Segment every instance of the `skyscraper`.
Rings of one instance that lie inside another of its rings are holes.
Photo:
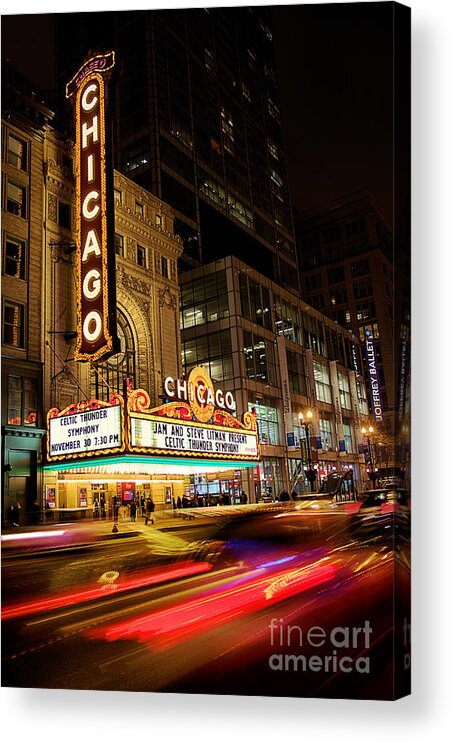
[[[115,106],[113,139],[115,168],[166,202],[175,210],[175,232],[183,238],[184,252],[178,267],[183,270],[232,254],[287,288],[298,289],[297,265],[283,143],[269,9],[243,7],[145,11],[63,14],[56,16],[57,69],[60,91],[89,50],[115,49],[119,71],[115,90]]]

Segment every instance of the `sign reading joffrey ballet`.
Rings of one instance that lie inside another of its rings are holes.
[[[365,347],[369,380],[371,393],[371,401],[375,422],[383,422],[383,415],[381,395],[379,375],[378,369],[376,352],[374,343],[374,339],[370,332],[366,330],[365,337]]]
[[[116,333],[116,304],[114,262],[115,258],[114,249],[113,174],[106,130],[107,87],[115,61],[114,52],[94,56],[85,62],[66,87],[66,96],[72,99],[75,111],[76,139],[76,248],[77,276],[77,339],[75,356],[78,361],[94,361],[102,359],[119,350],[119,343]]]

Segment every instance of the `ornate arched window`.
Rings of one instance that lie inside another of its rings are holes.
[[[130,378],[130,383],[135,387],[135,345],[133,335],[129,324],[123,312],[117,308],[117,330],[121,346],[120,352],[113,356],[103,363],[97,364],[95,369],[92,369],[91,376],[91,394],[92,398],[108,401],[110,396],[113,391],[122,394],[123,390],[123,383],[126,378]]]

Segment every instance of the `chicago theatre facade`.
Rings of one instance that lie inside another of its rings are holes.
[[[51,125],[52,113],[36,100],[33,108],[25,86],[3,122],[3,154],[2,423],[2,513],[18,500],[22,510],[22,524],[45,512],[56,518],[111,514],[114,498],[126,505],[134,500],[141,504],[151,493],[158,509],[169,508],[183,496],[198,504],[254,502],[265,497],[275,498],[282,489],[301,491],[309,489],[304,470],[312,465],[318,485],[330,472],[351,469],[361,490],[366,475],[360,426],[368,413],[358,340],[299,299],[294,291],[282,288],[235,258],[227,258],[184,274],[179,281],[177,266],[183,244],[173,231],[174,212],[166,204],[112,168],[102,147],[107,109],[103,99],[104,69],[109,62],[82,67],[68,92],[76,101],[76,144],[63,138]],[[299,415],[313,412],[308,432]]]

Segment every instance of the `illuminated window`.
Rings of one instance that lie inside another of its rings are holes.
[[[277,377],[275,351],[274,343],[266,339],[248,331],[244,331],[243,335],[244,341],[244,345],[243,349],[247,378],[262,382],[267,382],[272,385],[276,385],[277,381]]]
[[[321,442],[321,446],[323,450],[332,450],[334,446],[333,443],[333,438],[332,425],[330,420],[323,418],[319,418],[319,427]]]
[[[162,226],[163,222],[162,220],[162,216],[160,214],[156,214],[155,219],[156,225],[161,226]]]
[[[115,203],[120,204],[122,204],[122,191],[116,188],[114,190],[114,197]]]
[[[221,111],[221,125],[223,144],[224,149],[231,154],[235,154],[234,133],[234,124],[231,115],[225,111],[225,110],[222,106]]]
[[[260,442],[263,444],[280,445],[281,441],[280,434],[280,418],[277,400],[266,399],[248,403],[249,412],[255,410],[258,426]]]
[[[376,323],[372,323],[364,325],[359,327],[360,340],[364,341],[366,337],[370,334],[374,339],[378,339],[380,337],[379,332],[379,328],[378,323],[374,322]]]
[[[11,134],[8,137],[8,150],[7,159],[8,163],[18,169],[23,171],[27,170],[27,144],[15,136]]]
[[[353,433],[351,424],[344,423],[343,426],[346,453],[352,453],[354,449]]]
[[[315,382],[316,396],[317,400],[322,402],[331,403],[332,399],[329,372],[328,367],[322,363],[314,361],[313,365]]]
[[[135,204],[135,214],[139,215],[140,216],[144,216],[144,207],[142,203],[136,201]]]
[[[26,206],[27,194],[26,188],[17,185],[8,181],[6,192],[7,203],[6,207],[8,212],[17,216],[24,218],[27,216],[27,210]]]
[[[7,424],[17,426],[37,427],[37,380],[13,375],[9,375],[7,381],[8,396],[7,417]]]
[[[3,344],[18,348],[24,348],[24,306],[5,300],[3,310]]]
[[[118,255],[122,257],[124,257],[124,238],[121,234],[115,233],[115,251],[116,255]]]
[[[269,114],[277,121],[280,122],[280,111],[278,107],[270,97],[268,97],[267,102],[267,106]]]
[[[279,159],[278,154],[278,148],[276,144],[271,140],[267,138],[267,147],[269,152],[271,156],[277,160]]]
[[[351,396],[350,391],[349,380],[348,375],[338,371],[338,382],[341,407],[347,409],[351,409]]]
[[[25,279],[26,271],[26,263],[25,242],[11,237],[7,236],[5,240],[4,255],[3,270],[4,274],[21,279]]]

